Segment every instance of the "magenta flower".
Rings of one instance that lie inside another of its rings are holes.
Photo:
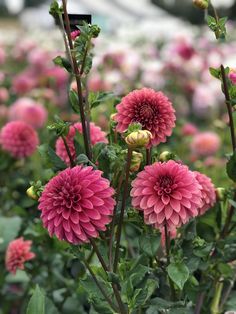
[[[44,225],[48,230],[51,237],[54,233],[60,240],[64,240],[74,244],[88,242],[90,238],[94,238],[98,237],[98,231],[106,231],[106,225],[111,221],[111,217],[115,203],[112,197],[114,191],[110,186],[110,182],[106,179],[101,177],[102,172],[89,167],[77,166],[73,168],[69,168],[61,172],[48,182],[39,200],[39,208],[42,212],[41,217]]]
[[[38,103],[33,100],[29,98],[20,98],[10,107],[9,114],[9,119],[12,121],[17,121],[15,120],[23,121],[29,124],[33,127],[35,128],[39,128],[43,127],[47,119],[47,111],[42,104]]]
[[[74,145],[74,140],[76,133],[76,129],[81,135],[82,133],[82,125],[80,122],[75,124],[70,127],[69,132],[66,138],[67,143],[69,147],[73,159],[74,161],[76,157],[76,153]],[[91,144],[94,145],[99,142],[109,143],[106,137],[106,133],[102,131],[100,127],[96,126],[92,121],[90,124],[90,128]],[[70,165],[70,161],[63,141],[60,137],[56,143],[56,152],[59,157],[63,160],[64,160],[67,165]]]
[[[21,237],[10,242],[8,246],[6,251],[5,262],[6,267],[8,271],[14,274],[15,274],[17,269],[19,269],[23,270],[24,268],[24,263],[29,260],[33,259],[36,255],[32,252],[30,252],[31,248],[32,241],[26,241]]]
[[[81,32],[78,28],[77,30],[71,32],[71,37],[73,41],[79,36],[80,36]]]
[[[203,132],[195,135],[191,143],[191,152],[197,156],[204,156],[202,157],[213,155],[219,150],[221,143],[221,141],[219,137],[216,133],[212,132]]]
[[[116,106],[118,112],[114,119],[118,122],[117,127],[117,132],[125,132],[128,128],[131,123],[137,122],[141,124],[143,128],[151,132],[153,137],[149,144],[154,146],[166,141],[166,137],[171,135],[173,127],[175,126],[175,112],[169,99],[161,92],[157,92],[152,89],[144,88],[139,90],[135,90],[123,98],[120,104]]]
[[[198,209],[201,204],[201,197],[200,186],[195,178],[195,175],[189,170],[187,166],[178,163],[172,160],[163,163],[157,162],[150,166],[146,166],[144,170],[138,174],[136,179],[132,183],[132,188],[131,192],[132,200],[132,206],[144,212],[144,219],[146,224],[154,225],[157,228],[161,228],[166,224],[169,229],[171,230],[187,222],[190,218],[198,215]]]
[[[201,194],[202,202],[201,206],[198,208],[199,212],[199,216],[203,214],[214,205],[216,201],[216,197],[215,188],[210,178],[203,174],[196,171],[194,171],[195,177],[200,185]]]
[[[17,158],[21,158],[29,156],[34,153],[39,142],[38,136],[36,132],[31,126],[26,123],[22,121],[13,121],[8,123],[1,129],[0,136],[0,142],[2,149],[10,153],[13,157]]]

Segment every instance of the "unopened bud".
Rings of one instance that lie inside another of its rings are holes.
[[[219,187],[217,189],[216,187],[215,193],[216,191],[216,196],[218,201],[224,201],[226,198],[227,192],[225,188]]]
[[[115,117],[117,114],[118,113],[114,113],[110,115],[110,121],[115,121]]]
[[[96,25],[92,25],[91,28],[92,37],[94,38],[98,37],[99,34],[101,29]]]
[[[209,4],[209,0],[193,0],[193,3],[196,7],[204,10],[208,8]]]
[[[128,146],[132,148],[144,147],[149,144],[150,140],[151,140],[152,136],[151,132],[146,130],[140,130],[130,133],[125,139],[125,140]]]
[[[159,160],[162,162],[169,161],[167,160],[175,159],[175,155],[172,153],[168,151],[165,151],[161,153],[159,157]]]
[[[36,200],[38,199],[37,193],[36,195],[33,185],[32,187],[31,185],[31,187],[27,189],[26,194],[27,194],[29,198]]]
[[[132,154],[130,169],[130,172],[135,172],[139,170],[141,163],[143,159],[143,155],[142,154],[135,151],[133,151]]]

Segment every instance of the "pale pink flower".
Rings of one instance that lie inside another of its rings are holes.
[[[202,156],[202,157],[214,155],[219,149],[221,145],[221,141],[219,136],[216,133],[208,131],[196,134],[193,138],[190,146],[191,148],[192,153],[198,156]]]
[[[197,128],[194,124],[190,123],[185,123],[187,124],[184,124],[181,131],[182,135],[186,136],[190,136],[194,135],[198,133],[198,129]]]

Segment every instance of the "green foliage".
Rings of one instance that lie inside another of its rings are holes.
[[[65,69],[70,73],[72,73],[72,67],[70,63],[67,59],[60,56],[58,56],[53,59],[54,64],[59,66]]]
[[[0,252],[3,252],[6,248],[9,243],[10,242],[15,238],[16,238],[20,229],[22,223],[22,219],[21,218],[17,216],[13,217],[4,217],[0,216]]]
[[[234,152],[231,156],[228,162],[227,163],[226,167],[227,173],[230,179],[234,181],[235,183],[236,181],[236,152]]]
[[[156,256],[160,245],[161,238],[160,234],[149,234],[145,235],[140,236],[139,241],[141,251],[148,255],[151,258]]]
[[[64,170],[67,167],[63,160],[59,157],[51,147],[47,144],[42,144],[44,145],[39,146],[38,149],[41,156],[45,163],[52,167],[54,171]]]
[[[169,263],[171,264],[167,267],[167,271],[170,278],[177,286],[181,291],[189,277],[189,270],[186,265],[182,262],[176,262],[174,263]]]
[[[212,16],[208,15],[206,19],[207,21],[207,23],[210,29],[215,33],[216,39],[225,39],[226,35],[226,26],[225,26],[227,21],[227,17],[224,17],[219,19]]]
[[[38,285],[37,285],[33,292],[33,293],[28,305],[26,314],[45,314],[45,296],[44,291],[40,289]]]
[[[101,104],[112,98],[114,96],[113,93],[109,92],[90,92],[89,94],[88,101],[90,105],[90,108],[95,108]]]
[[[47,127],[50,130],[52,130],[56,132],[57,136],[61,136],[62,135],[66,136],[68,134],[69,130],[69,128],[70,124],[67,122],[65,122],[57,116],[55,116],[55,123],[52,124]]]
[[[57,17],[58,15],[63,13],[63,9],[59,7],[59,5],[57,1],[58,0],[53,0],[50,6],[49,13],[50,14],[54,17]]]

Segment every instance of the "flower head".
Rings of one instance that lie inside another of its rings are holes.
[[[21,237],[10,242],[8,246],[6,251],[5,264],[8,271],[14,274],[15,274],[17,269],[24,269],[24,263],[29,260],[33,259],[36,255],[32,252],[30,252],[32,242],[30,241],[26,241]]]
[[[35,128],[41,128],[45,123],[47,119],[47,112],[45,108],[41,104],[36,102],[29,98],[20,98],[10,107],[9,114],[9,119],[13,121],[17,120],[26,122]]]
[[[190,218],[198,215],[198,208],[201,204],[201,197],[200,186],[197,181],[194,174],[189,170],[187,166],[182,165],[172,160],[162,163],[158,162],[146,167],[142,172],[138,173],[137,178],[132,183],[132,188],[131,192],[132,200],[132,205],[136,208],[144,212],[144,219],[147,224],[153,225],[157,228],[161,228],[166,224],[169,229],[175,228],[188,221]]]
[[[210,178],[203,174],[196,171],[194,171],[195,177],[200,185],[201,187],[200,186],[201,193],[202,203],[198,210],[199,210],[199,215],[201,215],[203,214],[210,208],[214,205],[216,201],[216,197],[215,188]]]
[[[161,92],[157,92],[152,89],[144,88],[139,90],[135,90],[123,98],[120,104],[116,106],[118,112],[114,119],[118,122],[117,127],[117,132],[125,132],[130,124],[136,122],[141,124],[144,129],[150,131],[152,134],[152,139],[148,147],[157,145],[161,142],[166,142],[166,137],[171,135],[173,127],[175,126],[175,112],[169,99]]]
[[[76,123],[70,127],[69,132],[66,138],[67,143],[71,153],[72,158],[75,159],[76,157],[76,153],[74,145],[74,140],[76,133],[76,129],[81,135],[82,133],[82,124],[80,123]],[[100,127],[96,126],[92,121],[90,124],[90,128],[91,144],[94,145],[99,142],[101,142],[108,143],[105,132],[102,131]],[[57,155],[65,161],[68,166],[70,162],[63,140],[59,138],[56,143],[56,151]]]
[[[183,125],[181,132],[183,136],[192,136],[198,133],[198,129],[197,128],[194,124],[190,123],[187,123]]]
[[[21,158],[29,156],[33,154],[39,142],[38,136],[35,130],[31,126],[26,123],[22,121],[13,121],[8,123],[1,129],[0,136],[0,142],[2,149],[10,153],[13,157],[17,158]]]
[[[133,132],[128,135],[127,136],[125,139],[126,142],[129,147],[134,148],[148,146],[149,143],[152,137],[152,133],[146,130],[139,130]]]
[[[75,40],[79,35],[80,37],[81,31],[78,29],[76,30],[72,32],[71,31],[71,36],[72,40]]]
[[[54,233],[60,240],[64,240],[74,244],[88,242],[90,238],[97,238],[98,232],[106,230],[106,225],[110,222],[115,202],[112,196],[115,192],[109,185],[109,181],[101,176],[102,172],[89,167],[77,166],[73,168],[68,168],[60,173],[49,181],[44,190],[39,200],[39,208],[42,212],[41,217],[44,225],[48,230],[51,237]]]
[[[212,132],[203,132],[195,135],[191,143],[191,149],[192,153],[198,156],[203,156],[203,157],[212,155],[216,153],[219,149],[220,147],[221,141],[219,137],[216,133]]]

